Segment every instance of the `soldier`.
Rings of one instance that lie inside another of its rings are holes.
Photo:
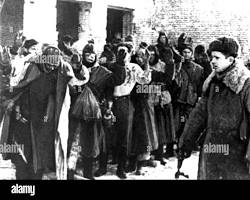
[[[206,80],[203,87],[203,95],[191,113],[187,122],[180,140],[180,157],[185,158],[189,157],[197,139],[203,130],[206,130],[203,146],[200,153],[198,179],[250,179],[249,170],[250,147],[249,144],[249,127],[250,123],[249,119],[250,109],[250,73],[241,60],[237,59],[239,47],[238,43],[234,39],[226,37],[222,37],[213,41],[209,46],[209,50],[212,59],[211,63],[213,67],[213,71]]]
[[[197,64],[192,61],[193,50],[192,43],[192,39],[188,38],[181,46],[179,49],[184,59],[180,66],[177,70],[175,80],[177,82],[178,88],[176,99],[174,97],[174,108],[176,125],[176,129],[177,137],[180,137],[189,114],[194,107],[198,99],[201,95],[203,80],[203,68]]]
[[[202,45],[198,45],[195,47],[194,54],[194,62],[198,64],[203,67],[204,71],[204,81],[207,78],[212,71],[212,67],[210,63],[209,58],[205,51],[205,47]]]

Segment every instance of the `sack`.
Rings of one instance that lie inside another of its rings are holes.
[[[197,97],[197,93],[194,88],[192,84],[193,83],[189,83],[188,85],[187,98],[187,103],[192,106],[194,106],[197,101],[198,95]]]
[[[101,110],[98,102],[95,96],[89,87],[85,86],[82,92],[77,99],[73,107],[72,112],[72,116],[73,116],[79,119],[88,120],[98,120],[102,118]]]

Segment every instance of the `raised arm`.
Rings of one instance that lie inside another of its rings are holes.
[[[134,64],[134,69],[136,72],[136,82],[140,84],[149,84],[151,82],[152,78],[152,72],[151,72],[152,70],[147,67],[146,68],[145,70],[142,70],[140,66],[136,64]]]

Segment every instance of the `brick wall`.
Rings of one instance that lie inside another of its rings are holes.
[[[94,0],[90,12],[89,30],[86,30],[85,23],[80,19],[84,16],[85,10],[84,2],[80,2],[81,8],[80,13],[79,22],[84,28],[79,35],[80,38],[84,38],[84,42],[92,36],[96,41],[98,51],[101,51],[106,37],[106,31],[107,5],[118,6],[135,10],[130,14],[125,14],[123,21],[123,36],[133,33],[135,37],[137,46],[142,40],[149,44],[156,43],[158,35],[158,31],[163,30],[167,33],[171,42],[175,42],[180,34],[184,32],[188,33],[194,40],[195,45],[202,44],[208,45],[211,40],[217,37],[225,35],[231,35],[238,39],[242,47],[242,51],[244,55],[248,55],[250,50],[250,44],[249,40],[250,36],[250,10],[246,5],[247,0],[226,0],[198,0],[139,0],[133,5],[125,2],[118,4],[111,0],[102,2]],[[14,35],[18,30],[23,29],[23,8],[24,0],[7,0],[2,11],[0,21],[1,19],[0,41],[2,45],[11,44],[13,40]],[[55,20],[50,24],[46,24],[53,32]],[[51,10],[54,19],[55,12]],[[31,24],[27,23],[26,28]],[[43,17],[41,17],[41,25]],[[128,2],[134,2],[132,0]],[[230,7],[226,6],[233,5]]]
[[[153,12],[144,18],[138,16],[136,20],[136,36],[137,40],[142,40],[155,43],[158,35],[158,31],[163,30],[168,34],[171,40],[176,40],[181,33],[184,32],[188,33],[194,40],[194,46],[198,44],[204,44],[206,47],[214,38],[226,35],[234,36],[240,43],[242,48],[242,52],[245,56],[249,54],[250,46],[249,40],[250,36],[250,30],[249,26],[250,20],[249,14],[250,10],[246,8],[245,0],[232,1],[214,0],[155,0],[152,8]],[[231,8],[227,6],[231,4]]]
[[[14,40],[15,33],[18,31],[23,29],[23,10],[24,0],[6,0],[4,6],[0,15],[0,44],[3,45],[12,45]]]

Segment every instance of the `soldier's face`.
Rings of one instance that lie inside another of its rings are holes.
[[[187,60],[191,59],[192,57],[193,52],[189,49],[184,49],[182,52],[184,59]]]
[[[217,72],[221,72],[228,68],[233,62],[234,60],[235,59],[231,56],[227,56],[220,52],[216,51],[212,51],[211,56],[211,63],[213,67],[213,69]]]

